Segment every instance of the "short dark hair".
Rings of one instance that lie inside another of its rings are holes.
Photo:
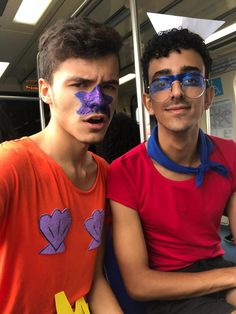
[[[87,18],[83,17],[70,17],[72,18],[57,21],[54,25],[48,28],[41,36],[39,42],[39,53],[38,58],[39,76],[51,82],[52,76],[59,64],[69,58],[74,57],[90,59],[105,56],[109,54],[115,54],[119,60],[119,53],[122,43],[121,37],[115,29]]]
[[[208,78],[211,67],[212,61],[208,50],[204,41],[198,34],[191,32],[187,29],[173,29],[155,34],[148,42],[145,48],[142,59],[143,75],[146,93],[147,92],[149,83],[148,76],[149,64],[151,59],[156,58],[167,57],[171,51],[175,51],[180,52],[181,49],[192,49],[199,53],[203,60],[205,66],[206,72],[206,78]]]

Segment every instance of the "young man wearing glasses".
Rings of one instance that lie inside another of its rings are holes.
[[[143,97],[144,104],[150,114],[156,116],[157,124],[148,141],[141,144],[112,163],[108,177],[108,198],[110,198],[113,216],[114,236],[115,249],[126,286],[131,296],[139,300],[147,301],[147,313],[184,314],[216,313],[223,314],[236,313],[236,268],[234,264],[223,259],[224,252],[221,247],[221,240],[218,233],[222,214],[230,199],[228,214],[232,224],[232,230],[235,231],[236,208],[235,204],[236,174],[236,146],[234,142],[206,135],[198,126],[204,111],[208,109],[212,102],[214,94],[213,88],[209,86],[208,80],[211,63],[211,58],[203,40],[200,36],[185,29],[173,29],[154,36],[147,45],[143,55],[143,69],[146,92]]]

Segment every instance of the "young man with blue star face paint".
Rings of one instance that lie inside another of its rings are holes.
[[[39,89],[43,101],[49,105],[51,116],[47,127],[37,134],[14,141],[5,142],[0,149],[0,279],[0,314],[15,313],[62,314],[69,313],[86,314],[90,313],[99,314],[123,314],[104,276],[102,263],[103,247],[102,236],[106,205],[105,197],[107,164],[103,159],[88,151],[89,145],[97,143],[102,140],[115,110],[118,93],[120,36],[115,30],[86,18],[76,17],[59,21],[44,32],[40,39],[39,48]]]
[[[112,163],[108,175],[108,196],[112,207],[114,244],[122,275],[128,291],[133,298],[146,301],[146,314],[204,314],[208,313],[229,314],[236,313],[236,265],[232,262],[224,260],[219,231],[221,217],[226,207],[234,232],[236,224],[236,208],[235,204],[236,186],[236,146],[235,142],[206,135],[198,126],[204,111],[208,109],[212,102],[214,94],[213,89],[208,82],[211,60],[209,53],[203,40],[200,36],[186,29],[171,29],[156,35],[148,42],[143,55],[143,71],[146,90],[142,101],[150,114],[155,116],[157,124],[147,142],[142,143]]]

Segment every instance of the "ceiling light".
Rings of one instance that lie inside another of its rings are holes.
[[[9,64],[9,62],[0,62],[0,78],[2,76]]]
[[[218,31],[209,36],[205,41],[206,44],[210,44],[209,43],[214,41],[225,36],[230,35],[228,34],[232,33],[236,31],[236,23],[233,24]]]
[[[119,79],[119,85],[121,85],[135,78],[136,75],[134,73],[130,73],[124,76]]]
[[[23,0],[13,20],[13,22],[21,23],[26,24],[35,25],[46,10],[52,0]]]

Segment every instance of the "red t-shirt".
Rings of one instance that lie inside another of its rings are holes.
[[[30,138],[3,143],[0,147],[0,301],[0,314],[19,313],[30,314],[34,313],[43,314],[56,314],[54,295],[63,291],[72,306],[81,296],[86,296],[90,289],[92,281],[97,251],[101,241],[101,230],[104,216],[105,202],[105,182],[107,170],[107,163],[98,156],[93,155],[98,167],[96,180],[90,190],[84,191],[74,186],[57,163],[39,149]]]
[[[214,257],[224,253],[221,247],[221,240],[218,232],[223,211],[231,194],[236,188],[236,145],[233,141],[212,137],[214,149],[209,159],[224,164],[230,171],[230,177],[226,178],[211,170],[205,174],[203,183],[197,188],[195,182],[195,177],[182,181],[174,181],[162,176],[154,166],[148,154],[144,142],[113,162],[109,168],[107,188],[107,197],[137,211],[140,217],[147,246],[150,267],[158,270],[169,271],[186,267],[198,260]]]

